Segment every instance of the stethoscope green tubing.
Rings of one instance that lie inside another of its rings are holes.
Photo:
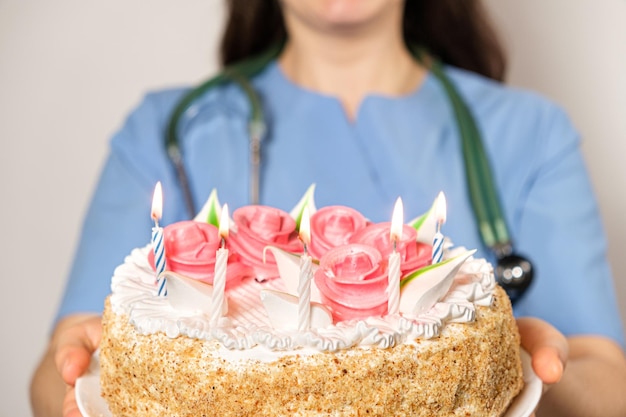
[[[449,78],[445,74],[438,61],[434,61],[431,67],[431,71],[441,82],[451,102],[462,142],[464,162],[470,197],[483,241],[488,247],[509,243],[510,239],[502,211],[500,202],[494,182],[489,160],[486,154],[481,137],[474,118]]]
[[[194,217],[196,212],[195,205],[181,155],[180,142],[178,135],[178,125],[180,120],[193,103],[210,89],[229,82],[235,82],[243,89],[250,104],[251,113],[249,124],[249,130],[254,167],[252,175],[257,177],[252,181],[258,181],[260,158],[260,144],[262,137],[265,133],[265,122],[260,98],[248,80],[265,68],[267,64],[278,56],[283,46],[281,42],[262,54],[237,64],[227,67],[219,74],[196,87],[183,96],[174,109],[169,120],[166,133],[166,147],[168,154],[174,165],[182,189],[185,202],[190,218]],[[258,202],[258,190],[251,193],[251,201]]]
[[[480,133],[473,116],[451,80],[445,73],[440,62],[436,60],[431,60],[430,71],[441,82],[452,106],[462,143],[464,163],[470,199],[483,243],[489,248],[493,248],[499,253],[510,250],[510,238],[497,191],[493,179],[490,163],[483,145]],[[248,80],[260,72],[281,53],[282,43],[262,54],[232,66],[226,67],[223,72],[193,89],[181,99],[173,111],[168,124],[166,145],[168,153],[176,168],[190,216],[195,216],[195,207],[182,160],[177,130],[179,121],[194,102],[212,88],[228,82],[235,82],[243,89],[249,101],[251,112],[249,124],[251,143],[256,143],[257,152],[261,138],[265,132],[264,117],[260,98]],[[423,62],[424,53],[418,48],[412,48],[412,52],[417,59]],[[254,203],[258,195],[253,195],[252,199]]]

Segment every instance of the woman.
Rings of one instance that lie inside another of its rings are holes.
[[[387,219],[396,196],[402,196],[410,216],[422,213],[439,190],[445,190],[451,211],[445,232],[464,246],[479,248],[482,256],[494,258],[480,239],[468,199],[458,134],[448,101],[438,80],[430,73],[427,60],[415,61],[408,46],[421,45],[448,64],[445,69],[467,102],[481,130],[504,207],[505,216],[518,249],[534,260],[538,273],[536,281],[516,306],[517,315],[541,317],[518,319],[524,347],[532,354],[534,370],[547,385],[554,384],[543,398],[537,415],[621,416],[625,414],[626,363],[620,344],[624,343],[604,250],[605,243],[597,210],[579,152],[577,135],[560,109],[531,94],[508,90],[489,78],[501,80],[504,70],[502,54],[476,0],[414,1],[287,0],[281,1],[233,1],[222,49],[224,65],[237,62],[286,41],[280,55],[251,80],[262,99],[270,130],[263,144],[260,203],[290,209],[310,183],[317,183],[316,200],[320,206],[342,203],[356,208],[374,220]],[[32,396],[35,415],[79,416],[71,386],[86,367],[101,338],[98,313],[108,291],[110,272],[131,248],[146,244],[150,223],[146,205],[156,181],[163,181],[165,194],[164,225],[188,217],[179,180],[163,146],[168,118],[184,91],[180,90],[150,94],[112,141],[111,152],[91,206],[54,335],[32,382]],[[240,88],[228,83],[199,97],[177,126],[193,201],[197,206],[215,187],[232,208],[247,204],[249,171],[247,125],[250,109]]]

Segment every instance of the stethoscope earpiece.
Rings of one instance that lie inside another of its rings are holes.
[[[501,287],[506,291],[513,304],[515,304],[524,294],[532,283],[534,275],[534,270],[531,262],[526,258],[520,255],[513,253],[511,245],[507,245],[506,250],[495,250],[497,257],[496,265],[494,272],[496,280]]]

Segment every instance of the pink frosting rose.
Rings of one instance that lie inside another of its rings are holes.
[[[403,225],[402,235],[397,243],[397,251],[399,252],[401,260],[401,272],[403,276],[431,263],[432,251],[431,245],[426,244],[416,241],[417,233],[415,229],[408,225]],[[350,239],[350,243],[359,243],[372,246],[378,249],[382,255],[384,259],[388,259],[389,255],[392,253],[393,247],[390,237],[390,222],[371,224],[354,234]]]
[[[372,246],[359,244],[348,244],[329,250],[320,260],[320,265],[315,274],[315,282],[322,296],[322,301],[331,307],[334,321],[337,322],[346,320],[363,318],[385,314],[387,310],[388,298],[386,291],[388,284],[386,265],[380,252]]]
[[[316,258],[319,259],[332,248],[347,244],[354,233],[366,227],[368,223],[365,217],[359,212],[351,208],[344,206],[328,206],[320,209],[312,215],[310,219],[311,233],[311,241],[309,249],[311,255]]]
[[[241,261],[253,269],[256,277],[261,280],[278,277],[278,269],[274,258],[270,251],[266,251],[264,260],[264,249],[269,246],[274,246],[288,252],[297,253],[302,253],[303,247],[297,233],[295,220],[285,211],[272,207],[256,205],[242,207],[234,211],[233,216],[236,232],[231,234],[230,242],[233,248],[240,256]]]
[[[164,235],[164,245],[167,269],[212,285],[213,280],[217,250],[220,246],[221,242],[218,229],[211,224],[193,221],[183,221],[166,226],[163,231]],[[226,287],[231,287],[237,283],[244,277],[252,274],[250,268],[242,264],[239,260],[239,256],[231,250],[229,250]],[[147,258],[154,269],[154,253],[150,251]],[[230,246],[227,241],[226,248]]]

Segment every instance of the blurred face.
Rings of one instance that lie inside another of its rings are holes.
[[[294,25],[302,24],[314,29],[332,31],[350,31],[363,27],[385,18],[392,14],[402,15],[404,0],[280,0],[288,28]]]

